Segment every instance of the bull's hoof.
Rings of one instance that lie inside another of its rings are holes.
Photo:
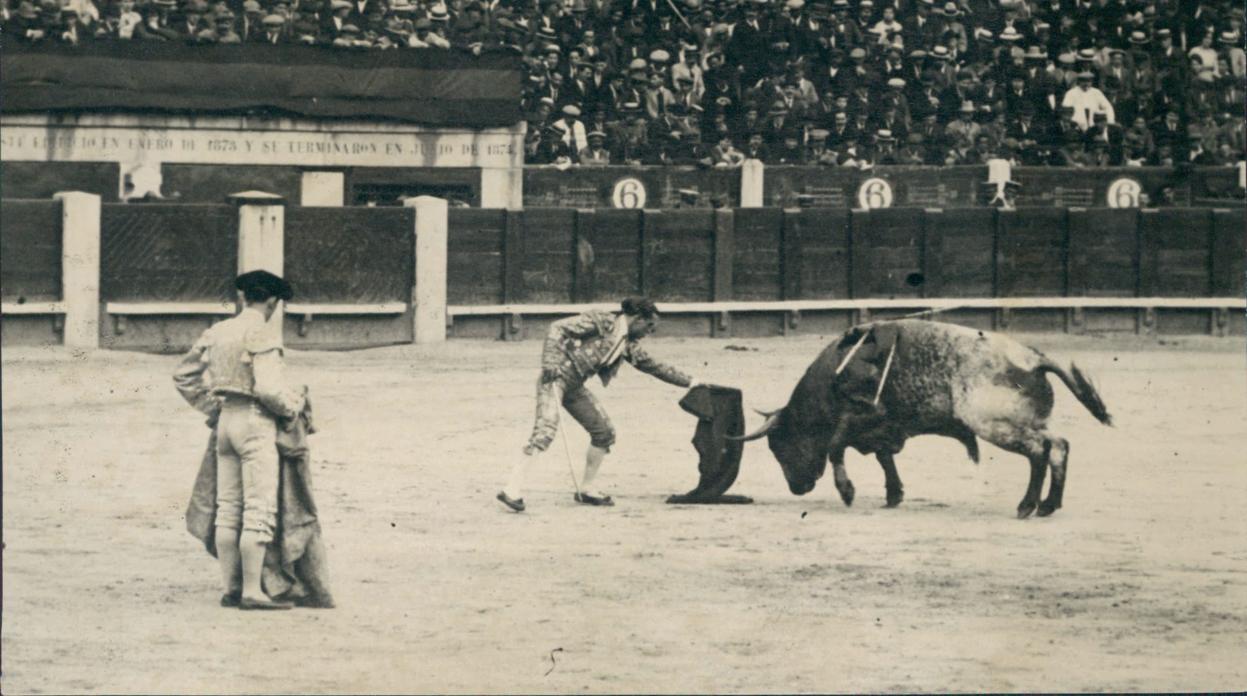
[[[886,496],[886,503],[885,507],[890,508],[895,508],[903,501],[904,497],[903,490],[894,490],[888,489]]]
[[[846,506],[851,506],[855,496],[855,488],[851,481],[847,481],[843,486],[837,486],[838,490],[843,501]]]
[[[1039,505],[1037,513],[1038,517],[1046,517],[1054,513],[1060,506],[1047,501],[1045,501]]]
[[[1024,500],[1018,505],[1017,512],[1018,519],[1026,519],[1036,510],[1036,502],[1028,500]]]

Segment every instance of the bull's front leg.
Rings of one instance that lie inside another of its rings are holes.
[[[885,477],[886,501],[886,507],[891,508],[898,506],[903,500],[904,496],[903,485],[896,468],[893,453],[885,451],[876,452],[876,457],[883,470]]]
[[[844,461],[844,455],[851,426],[849,417],[842,415],[838,422],[830,440],[828,451],[828,458],[832,465],[833,471],[834,483],[842,499],[846,506],[851,506],[855,495],[855,489],[845,470]]]
[[[844,464],[844,454],[845,450],[842,446],[832,449],[829,457],[833,470],[834,483],[845,505],[851,506],[855,496],[855,487],[847,475]]]

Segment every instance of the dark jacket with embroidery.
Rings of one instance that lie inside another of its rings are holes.
[[[687,387],[691,382],[691,377],[678,369],[654,359],[642,348],[638,340],[627,337],[620,359],[609,365],[605,364],[614,346],[612,339],[616,321],[626,320],[619,315],[597,309],[554,322],[549,329],[543,348],[542,369],[555,369],[569,386],[581,385],[596,373],[604,386],[609,384],[624,360],[631,363],[635,368],[676,386]]]

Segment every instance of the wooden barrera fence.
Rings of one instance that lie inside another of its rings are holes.
[[[941,308],[942,318],[989,327],[1029,330],[1203,333],[1241,331],[1244,302],[1244,221],[1241,211],[1212,209],[1124,210],[1098,209],[937,209],[837,210],[764,208],[760,209],[641,211],[547,209],[519,211],[451,210],[448,309],[454,335],[530,337],[540,333],[548,319],[590,307],[609,308],[624,295],[651,295],[667,315],[677,315],[675,333],[745,335],[835,330],[866,317]]]
[[[787,208],[641,210],[587,209],[449,209],[438,199],[415,199],[409,208],[370,209],[289,207],[280,197],[251,193],[235,197],[231,204],[148,206],[102,204],[91,194],[67,193],[52,201],[4,201],[0,247],[4,344],[36,343],[179,351],[209,324],[236,311],[230,280],[240,269],[265,268],[282,272],[294,282],[296,295],[279,320],[291,347],[360,347],[460,337],[520,339],[540,337],[551,320],[589,308],[614,309],[625,295],[650,295],[666,316],[663,333],[708,336],[747,336],[835,332],[859,322],[932,310],[943,320],[990,328],[1036,331],[1226,334],[1245,332],[1245,227],[1242,212],[1226,209],[1023,208],[1018,210],[913,208],[870,210]]]

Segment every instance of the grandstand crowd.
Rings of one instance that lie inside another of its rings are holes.
[[[1228,0],[558,0],[523,2],[470,0],[93,0],[2,0],[4,42],[166,41],[196,43],[314,44],[348,49],[513,50],[523,55],[527,163],[560,165],[665,164],[736,167],[749,157],[768,163],[861,167],[891,164],[959,165],[1005,159],[1019,165],[1096,166],[1230,165],[1244,159],[1244,7]]]

